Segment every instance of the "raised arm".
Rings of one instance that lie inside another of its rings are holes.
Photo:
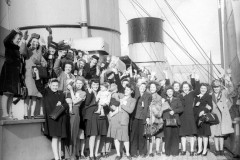
[[[15,34],[16,35],[19,33],[15,30],[12,30],[8,36],[4,39],[4,46],[7,48],[11,48],[11,47],[13,43],[13,41],[12,43],[14,36],[15,38]]]
[[[60,75],[62,72],[62,68],[60,67],[61,59],[56,59],[55,63],[54,64],[54,68],[53,68],[56,75],[59,76],[60,76]]]

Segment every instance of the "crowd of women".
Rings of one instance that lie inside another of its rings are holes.
[[[41,97],[44,116],[46,120],[43,130],[44,134],[51,139],[53,155],[55,160],[61,159],[65,154],[65,147],[70,146],[70,155],[73,160],[78,158],[85,159],[88,155],[90,160],[99,159],[103,156],[107,157],[111,151],[113,143],[116,150],[116,160],[120,160],[124,154],[129,159],[140,157],[152,157],[163,154],[170,156],[186,155],[187,136],[190,140],[190,156],[207,156],[210,136],[214,137],[216,155],[224,155],[223,148],[224,138],[234,132],[232,125],[232,118],[229,111],[234,110],[235,116],[239,116],[240,91],[233,88],[230,71],[220,79],[214,80],[210,85],[206,83],[200,83],[198,75],[194,72],[190,75],[190,80],[182,83],[174,82],[171,86],[169,78],[161,80],[156,79],[155,75],[144,71],[138,71],[131,66],[125,71],[119,71],[115,64],[111,62],[110,56],[100,61],[98,56],[94,55],[90,57],[83,51],[72,49],[70,45],[62,41],[58,43],[53,42],[51,27],[46,27],[49,34],[47,47],[40,43],[40,35],[33,33],[29,39],[27,30],[24,34],[18,30],[12,30],[4,41],[6,59],[1,72],[0,81],[0,90],[2,94],[1,102],[3,113],[1,120],[11,119],[9,109],[12,104],[14,96],[24,98],[25,108],[24,119],[34,118],[34,112],[37,99]],[[64,111],[56,120],[51,117],[57,106],[64,106]],[[31,110],[30,116],[27,115],[30,108]]]

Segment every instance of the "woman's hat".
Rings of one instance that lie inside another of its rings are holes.
[[[97,60],[98,62],[99,58],[99,57],[95,55],[93,55],[92,58]]]
[[[57,43],[52,41],[52,43],[51,41],[48,47],[53,47],[51,48],[57,49],[58,48],[58,44]]]
[[[35,38],[38,39],[40,38],[40,35],[35,33],[32,33],[31,35],[31,39]]]
[[[211,85],[213,88],[216,87],[220,87],[221,86],[221,82],[218,80],[213,80]]]
[[[64,41],[60,41],[58,44],[58,50],[66,50],[70,49],[70,46],[66,43]]]

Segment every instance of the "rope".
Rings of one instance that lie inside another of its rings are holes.
[[[122,15],[126,21],[128,21],[126,17],[123,13],[119,7],[119,10]]]
[[[132,1],[135,2],[132,0],[133,1],[130,0],[129,1],[133,7],[136,13],[136,14],[138,18],[138,14],[142,17],[143,17],[141,13],[140,13],[132,2]]]
[[[154,0],[159,9],[164,16],[166,20],[170,26],[174,33],[177,37],[181,44],[184,48],[185,50],[186,48],[179,36],[172,25],[171,24],[167,17],[159,5],[156,0]],[[192,58],[187,55],[190,59],[191,60],[196,64],[197,68],[202,75],[201,69],[200,71],[201,68],[195,63],[195,62]]]
[[[206,61],[207,61],[203,54],[201,53],[203,52],[210,62],[211,63],[212,63],[214,67],[218,72],[219,74],[220,72],[217,68],[213,63],[212,61],[208,56],[204,50],[198,42],[194,37],[186,26],[179,17],[168,2],[166,1],[168,0],[164,0],[164,1],[167,5],[173,14],[179,22],[180,24],[183,28],[193,43],[204,58]],[[202,52],[198,49],[200,48],[202,51]],[[219,78],[217,74],[215,75]],[[197,46],[195,44],[196,42]]]

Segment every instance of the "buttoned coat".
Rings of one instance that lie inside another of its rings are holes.
[[[227,90],[225,89],[221,91],[219,96],[217,98],[214,93],[212,94],[213,102],[213,108],[212,113],[214,113],[218,116],[219,122],[219,124],[213,125],[211,126],[211,130],[212,136],[223,136],[227,134],[233,133],[234,131],[232,126],[232,122],[229,110],[231,106],[230,99],[229,101],[228,96],[230,92],[230,90]]]

